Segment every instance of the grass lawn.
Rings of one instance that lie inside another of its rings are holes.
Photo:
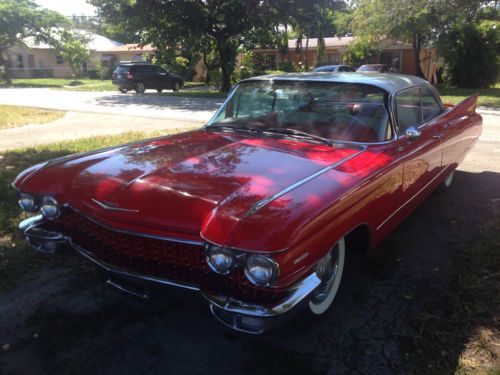
[[[51,122],[61,118],[65,115],[65,112],[59,111],[47,110],[24,107],[4,105],[0,105],[0,130],[3,129],[17,127],[32,124],[39,124]]]
[[[132,132],[114,136],[95,137],[78,140],[39,146],[32,148],[14,150],[0,153],[0,291],[10,289],[20,281],[20,275],[26,274],[29,270],[39,266],[43,262],[44,256],[33,252],[25,243],[17,228],[19,221],[29,215],[21,211],[17,203],[17,194],[11,185],[14,178],[23,170],[32,165],[57,157],[75,153],[83,152],[142,139],[154,137],[186,131],[186,129],[171,129],[167,131],[145,132]]]
[[[437,89],[441,96],[442,102],[450,102],[454,104],[458,103],[464,99],[476,93],[479,93],[478,105],[480,106],[493,107],[500,108],[500,87],[491,88],[485,89],[477,89],[455,88],[450,88],[442,85],[438,85]]]

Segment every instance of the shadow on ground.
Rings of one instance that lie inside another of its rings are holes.
[[[143,94],[137,94],[133,93],[105,95],[92,99],[92,102],[96,104],[108,107],[117,107],[130,108],[131,105],[140,105],[142,109],[159,110],[167,108],[171,110],[200,111],[206,111],[215,112],[225,100],[223,99],[201,98],[193,96],[191,97],[183,97],[160,95],[157,93],[148,92]]]
[[[224,373],[345,374],[449,373],[454,370],[468,338],[476,327],[472,326],[463,332],[461,341],[439,343],[447,350],[448,360],[441,369],[434,369],[429,361],[415,365],[413,354],[419,349],[419,327],[413,319],[431,304],[440,319],[446,319],[449,313],[444,297],[453,292],[456,278],[456,260],[469,246],[482,240],[485,228],[492,223],[491,199],[497,198],[500,174],[490,172],[470,173],[457,171],[452,189],[445,195],[432,194],[381,246],[375,262],[361,265],[345,284],[334,306],[321,320],[301,315],[288,325],[262,336],[249,336],[231,332],[211,318],[207,305],[198,294],[170,289],[162,298],[147,302],[124,296],[104,286],[102,273],[97,277],[95,268],[74,255],[62,255],[63,265],[54,266],[52,258],[47,258],[28,280],[15,289],[0,295],[0,344],[10,343],[10,350],[0,353],[0,371],[6,374],[99,373],[114,374],[133,373],[218,374]]]

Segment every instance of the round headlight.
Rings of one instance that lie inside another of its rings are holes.
[[[213,245],[208,245],[206,249],[206,255],[207,261],[212,270],[218,273],[223,274],[228,274],[232,269],[235,264],[235,254],[231,250],[221,247]]]
[[[22,193],[21,193],[18,201],[19,205],[24,211],[33,212],[37,210],[38,208],[34,197],[28,194]]]
[[[60,212],[58,203],[57,202],[53,197],[44,197],[42,200],[41,209],[42,215],[48,219],[54,219],[58,217]]]
[[[250,282],[255,285],[261,287],[269,286],[276,280],[279,274],[279,266],[275,260],[266,256],[260,255],[252,255],[247,258],[245,265],[244,270],[245,275]]]

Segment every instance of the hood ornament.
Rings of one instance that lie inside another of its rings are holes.
[[[112,211],[129,212],[134,213],[138,213],[139,211],[140,210],[134,209],[121,208],[116,205],[116,204],[109,202],[105,201],[101,202],[93,198],[91,200],[100,207],[106,210]]]

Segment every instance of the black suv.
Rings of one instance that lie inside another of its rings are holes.
[[[112,77],[112,83],[117,86],[122,93],[125,93],[129,90],[134,90],[138,93],[142,93],[147,89],[156,89],[159,93],[164,89],[171,89],[174,91],[178,91],[184,83],[182,78],[176,74],[170,73],[158,66],[145,62],[120,62],[114,71]]]

